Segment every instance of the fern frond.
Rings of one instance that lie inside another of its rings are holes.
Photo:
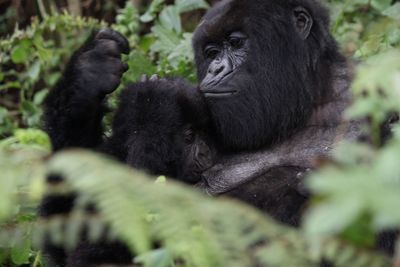
[[[105,220],[110,223],[112,229],[131,249],[137,255],[151,251],[153,242],[160,243],[165,250],[178,260],[176,266],[191,266],[206,267],[227,266],[231,267],[258,266],[313,267],[318,265],[319,259],[312,257],[304,237],[298,230],[281,225],[251,207],[237,201],[223,198],[216,199],[210,198],[192,188],[170,181],[164,183],[156,184],[144,173],[131,169],[108,158],[82,151],[69,151],[55,156],[49,163],[49,172],[62,175],[79,194],[86,197],[96,204]],[[351,251],[356,251],[352,246],[340,244],[340,250],[336,250],[333,254],[328,252],[333,242],[328,242],[323,251],[323,256],[340,266],[348,266],[382,267],[390,265],[388,259],[377,253],[372,252],[349,254],[351,257],[337,257]],[[367,261],[352,257],[362,254]]]

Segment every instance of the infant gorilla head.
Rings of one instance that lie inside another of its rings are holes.
[[[186,182],[191,183],[198,181],[202,171],[212,166],[215,152],[206,134],[208,120],[207,111],[204,106],[203,99],[198,89],[183,80],[178,78],[170,79],[161,79],[158,78],[130,85],[122,93],[120,97],[120,105],[114,120],[112,140],[117,143],[124,139],[123,149],[115,155],[133,167],[144,169],[154,174],[160,174],[175,177]]]

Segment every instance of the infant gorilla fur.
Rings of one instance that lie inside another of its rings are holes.
[[[153,79],[128,85],[121,93],[118,107],[113,123],[113,134],[98,150],[114,157],[130,166],[144,170],[156,175],[162,174],[178,179],[187,183],[194,183],[198,181],[203,170],[212,167],[215,151],[207,140],[204,131],[208,122],[207,112],[204,107],[202,96],[197,88],[179,78]],[[44,249],[50,257],[49,266],[66,266],[81,267],[95,264],[108,263],[129,263],[133,256],[122,242],[101,240],[94,244],[86,241],[86,234],[83,233],[79,243],[73,251],[69,251],[46,240]],[[49,194],[43,199],[39,211],[39,215],[44,218],[60,215],[68,215],[72,210],[75,204],[76,194],[64,195],[57,195]],[[63,182],[62,178],[56,175],[50,175],[47,182],[52,185]],[[87,212],[96,212],[95,206],[89,206]]]
[[[201,173],[212,166],[215,153],[210,144],[212,140],[207,140],[206,132],[208,121],[207,111],[205,107],[203,97],[197,88],[180,78],[154,79],[144,82],[131,84],[121,93],[119,107],[116,113],[113,124],[113,135],[104,146],[103,151],[114,156],[133,167],[146,170],[154,175],[165,175],[176,178],[188,183],[194,183],[199,181]]]

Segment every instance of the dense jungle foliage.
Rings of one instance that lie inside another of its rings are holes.
[[[133,261],[134,266],[157,267],[178,267],[254,266],[254,262],[263,262],[269,266],[300,267],[318,266],[317,262],[323,257],[342,267],[400,266],[400,243],[392,258],[373,249],[379,233],[400,229],[400,127],[394,124],[392,139],[383,145],[380,139],[381,124],[390,115],[400,111],[400,2],[389,0],[327,0],[332,12],[332,30],[346,55],[357,63],[352,89],[357,100],[346,113],[347,118],[368,118],[370,123],[365,129],[372,141],[368,143],[345,143],[336,149],[334,163],[327,164],[307,178],[307,185],[314,195],[300,229],[294,229],[281,225],[250,207],[231,200],[209,198],[190,188],[176,183],[164,177],[152,178],[98,155],[83,151],[69,151],[50,157],[50,141],[41,128],[42,102],[61,74],[70,55],[89,35],[94,29],[110,26],[128,37],[132,51],[125,59],[130,68],[124,76],[121,87],[145,74],[174,75],[182,76],[191,81],[196,81],[191,46],[192,32],[204,12],[213,1],[195,0],[130,0],[109,1],[97,0],[2,0],[0,4],[0,266],[44,266],[44,259],[39,247],[46,233],[56,242],[73,248],[83,224],[90,224],[90,237],[96,241],[106,224],[111,224],[111,238],[116,236],[123,239],[137,256]],[[70,216],[46,220],[36,218],[36,209],[42,195],[49,190],[65,193],[72,190],[80,192],[80,203]],[[48,172],[62,173],[67,179],[64,184],[46,188],[44,178]],[[87,216],[81,207],[87,200],[97,203],[102,216]],[[154,239],[161,241],[162,247],[153,251],[150,245]],[[109,105],[114,106],[118,91],[109,98]],[[110,116],[104,123],[109,124]]]

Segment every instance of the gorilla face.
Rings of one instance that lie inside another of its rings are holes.
[[[203,53],[206,59],[210,62],[208,66],[207,72],[200,85],[200,88],[206,98],[222,98],[232,96],[239,93],[238,88],[231,87],[227,84],[231,78],[235,76],[240,69],[240,67],[246,60],[249,48],[248,37],[243,32],[237,31],[229,34],[227,38],[220,43],[208,43],[203,50]]]
[[[213,126],[220,143],[226,148],[235,150],[259,148],[285,138],[304,125],[323,90],[320,85],[328,83],[322,81],[324,76],[323,59],[328,58],[330,49],[336,52],[336,45],[328,31],[329,22],[326,18],[326,12],[313,0],[306,1],[256,0],[249,1],[237,0],[222,1],[207,13],[194,34],[193,43],[201,91],[204,95],[212,117]],[[321,13],[318,17],[312,15]]]

